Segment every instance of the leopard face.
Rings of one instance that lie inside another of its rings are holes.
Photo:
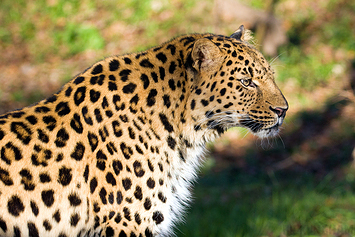
[[[243,39],[245,29],[241,28],[229,37],[210,34],[194,34],[179,37],[152,49],[139,53],[110,57],[95,64],[66,84],[58,93],[32,106],[0,116],[0,236],[165,236],[171,236],[173,223],[180,220],[181,214],[190,199],[190,187],[196,176],[197,167],[201,164],[205,143],[220,135],[230,127],[239,126],[248,128],[257,135],[263,137],[276,135],[289,106],[274,81],[273,72],[263,56]]]
[[[252,47],[232,37],[228,41],[223,38],[212,38],[203,40],[201,49],[195,48],[193,54],[195,63],[195,68],[199,67],[195,76],[198,78],[209,78],[209,80],[198,80],[194,86],[192,95],[189,102],[192,115],[198,121],[195,125],[196,129],[206,128],[210,129],[214,128],[219,131],[224,131],[231,127],[239,126],[248,128],[253,133],[261,137],[274,136],[278,134],[279,128],[282,123],[289,105],[275,83],[274,78],[274,73],[261,53],[257,51]],[[208,57],[214,57],[210,60]]]

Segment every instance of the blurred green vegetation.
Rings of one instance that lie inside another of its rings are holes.
[[[335,181],[331,173],[320,182],[316,182],[313,176],[308,174],[302,175],[296,172],[278,173],[279,174],[250,173],[243,170],[227,169],[223,172],[206,174],[200,180],[195,192],[197,201],[193,205],[186,219],[186,223],[178,227],[179,236],[204,236],[208,237],[223,236],[227,237],[246,236],[342,236],[341,234],[355,234],[355,198],[353,194],[355,190],[355,183],[352,177],[350,182]],[[329,235],[325,229],[329,227]]]
[[[169,1],[154,1],[150,0],[142,1],[137,0],[103,1],[87,0],[83,1],[73,0],[69,1],[65,0],[49,0],[27,1],[21,0],[17,1],[7,0],[2,0],[0,4],[0,40],[2,44],[7,45],[16,42],[21,42],[25,44],[30,48],[31,54],[37,61],[42,61],[47,59],[50,55],[55,54],[61,57],[70,57],[74,55],[91,49],[94,50],[103,49],[106,41],[102,35],[102,28],[109,25],[118,20],[134,27],[138,25],[144,25],[145,30],[140,37],[147,39],[149,44],[153,45],[157,38],[153,38],[157,29],[164,30],[169,30],[174,24],[183,23],[185,11],[190,9],[194,5],[195,1],[181,1],[174,5],[169,4]],[[173,11],[174,16],[166,20],[155,19],[154,16],[164,11]],[[142,50],[149,46],[145,40],[141,45],[138,44],[136,50]],[[111,13],[108,15],[100,15],[100,19],[93,18],[99,11]],[[38,39],[45,34],[48,39]],[[46,40],[45,44],[40,40]]]
[[[44,61],[48,55],[56,54],[62,57],[68,57],[89,49],[97,50],[103,48],[105,42],[96,26],[92,24],[80,21],[84,16],[80,15],[83,6],[82,1],[64,1],[66,0],[54,1],[52,5],[49,1],[44,0],[34,1],[28,1],[18,0],[20,1],[3,0],[0,4],[0,20],[1,24],[0,37],[0,41],[6,45],[16,42],[25,44],[30,49],[31,55],[38,61]],[[93,2],[86,2],[85,7],[94,10]],[[72,19],[68,20],[68,16],[75,16],[79,17]],[[41,36],[47,39],[38,40]],[[91,11],[84,11],[88,14]],[[42,41],[46,41],[44,45]]]
[[[284,66],[283,70],[279,70],[279,79],[282,81],[292,78],[296,80],[303,89],[312,90],[322,83],[326,83],[331,76],[332,71],[337,64],[345,66],[345,61],[341,62],[332,55],[328,54],[335,54],[334,50],[342,50],[350,52],[354,55],[355,49],[355,43],[354,38],[355,32],[354,28],[355,20],[354,16],[355,8],[355,1],[324,1],[319,8],[313,8],[303,9],[287,18],[292,26],[287,33],[289,39],[289,43],[279,49],[280,55],[280,60]],[[329,51],[323,51],[326,49],[333,49]]]
[[[212,154],[208,159],[194,192],[196,198],[186,215],[186,222],[176,226],[177,236],[204,236],[208,237],[229,236],[355,236],[355,172],[351,165],[351,154],[355,146],[354,104],[346,96],[353,91],[344,91],[345,83],[354,67],[351,63],[355,58],[355,2],[350,0],[279,0],[275,8],[275,14],[282,22],[283,28],[287,30],[288,43],[279,48],[277,57],[269,59],[276,71],[277,80],[290,104],[284,132],[281,139],[260,142],[244,134],[236,139],[227,137],[219,141],[222,148],[211,145]],[[0,109],[28,105],[56,91],[61,84],[102,57],[114,54],[142,50],[180,34],[205,31],[231,33],[224,31],[230,27],[222,23],[216,24],[213,14],[214,1],[186,0],[118,0],[97,1],[93,0],[39,0],[35,1],[15,0],[0,0],[0,104]],[[261,10],[266,8],[267,0],[245,0],[245,4]],[[281,167],[282,161],[289,161],[290,166]],[[235,28],[244,22],[232,22]],[[5,75],[12,79],[1,78]]]
[[[317,87],[321,83],[326,83],[333,69],[336,64],[334,61],[325,63],[322,62],[322,58],[316,55],[309,55],[302,52],[298,47],[294,46],[289,46],[288,48],[284,48],[288,55],[281,55],[279,60],[283,63],[283,67],[288,69],[286,70],[278,70],[278,77],[280,81],[287,81],[290,77],[297,81],[299,87],[303,88],[310,91]]]

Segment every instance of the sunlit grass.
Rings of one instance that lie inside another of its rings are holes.
[[[355,214],[354,210],[355,202],[354,190],[355,182],[335,182],[332,175],[316,182],[313,177],[297,174],[276,174],[277,183],[264,173],[248,174],[244,171],[226,170],[217,174],[208,174],[199,180],[195,192],[196,198],[187,216],[187,222],[177,227],[178,236],[204,236],[209,237],[232,236],[320,236],[329,233],[329,237],[336,233],[355,234]]]
[[[162,0],[150,1],[127,1],[129,0],[116,1],[112,0],[100,2],[92,0],[81,1],[51,0],[27,1],[19,1],[3,0],[0,5],[0,40],[1,44],[10,44],[14,42],[21,43],[27,45],[32,57],[37,60],[42,61],[54,54],[63,57],[69,57],[87,50],[99,50],[104,48],[106,43],[103,34],[105,29],[116,22],[123,22],[128,25],[133,29],[143,29],[140,38],[145,40],[142,40],[140,45],[138,38],[137,41],[139,50],[143,49],[143,45],[146,47],[151,46],[156,42],[161,33],[157,35],[157,32],[168,31],[176,24],[186,24],[188,19],[185,15],[187,10],[194,6],[195,1],[182,1],[172,4],[167,1]],[[170,13],[166,16],[159,16],[164,11]],[[109,15],[100,15],[100,12],[109,12]],[[95,23],[100,21],[100,27]]]
[[[319,55],[312,55],[306,54],[298,47],[293,46],[289,46],[279,50],[284,52],[279,57],[280,64],[281,62],[283,66],[278,68],[278,80],[283,81],[291,79],[296,81],[299,87],[309,91],[313,90],[317,86],[324,84],[328,81],[331,75],[332,71],[336,64],[334,61],[326,62],[322,59],[322,52],[319,53]]]

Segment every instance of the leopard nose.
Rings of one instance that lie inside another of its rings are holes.
[[[283,108],[279,107],[273,108],[270,106],[270,110],[274,112],[279,116],[277,117],[284,117],[288,108],[289,107]]]

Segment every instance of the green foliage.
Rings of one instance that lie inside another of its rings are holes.
[[[1,41],[7,44],[11,43],[11,35],[10,31],[4,28],[5,29],[0,28],[0,41]]]
[[[64,27],[64,29],[54,32],[54,36],[56,44],[60,44],[65,45],[69,48],[68,54],[71,55],[82,52],[88,49],[92,49],[96,50],[104,48],[104,40],[101,36],[99,31],[94,27],[89,25],[81,24],[74,24],[70,23]]]
[[[246,0],[248,1],[244,1],[242,2],[246,3],[254,8],[261,9],[265,9],[265,5],[266,5],[268,1],[262,0]]]
[[[334,62],[330,62],[324,63],[320,55],[308,54],[303,53],[299,47],[294,46],[284,47],[284,48],[280,50],[282,53],[279,58],[282,63],[283,63],[283,67],[278,68],[278,77],[280,81],[285,81],[288,79],[292,79],[297,81],[298,85],[306,90],[312,90],[318,86],[322,83],[326,83],[329,79],[330,75],[335,64]]]
[[[144,50],[149,46],[153,46],[157,41],[161,42],[161,38],[168,32],[177,27],[183,25],[184,33],[189,31],[189,17],[187,17],[186,12],[196,5],[198,0],[181,1],[173,3],[166,0],[146,1],[134,0],[132,1],[127,1],[123,8],[119,10],[121,14],[120,16],[125,22],[133,27],[137,27],[142,30],[140,36],[144,39],[141,44],[137,46],[136,51]],[[163,20],[161,14],[165,12],[168,12],[167,16],[163,16]]]
[[[156,32],[169,31],[174,25],[178,24],[182,25],[187,22],[186,11],[193,7],[197,0],[177,2],[171,5],[167,0],[147,1],[143,1],[135,0],[131,1],[125,0],[116,1],[112,0],[99,2],[92,0],[81,1],[77,0],[70,1],[62,0],[15,1],[7,0],[3,0],[0,4],[0,45],[5,43],[10,44],[14,42],[21,42],[26,43],[34,59],[42,61],[46,59],[47,55],[55,54],[61,57],[68,57],[85,51],[89,49],[97,50],[105,47],[105,41],[102,35],[102,29],[89,22],[95,22],[99,20],[95,19],[90,20],[91,16],[97,11],[110,12],[109,15],[103,16],[102,23],[107,27],[118,21],[124,22],[133,28],[137,27],[142,30],[140,37],[146,39],[140,43],[146,47],[155,43],[161,35]],[[168,11],[172,14],[163,21],[159,15],[164,11]],[[143,49],[139,44],[137,49]],[[88,22],[82,21],[89,18]],[[42,39],[43,35],[47,38]]]
[[[74,13],[75,14],[78,14],[79,10],[80,12],[81,1],[77,0],[65,1],[67,0],[59,0],[54,2],[56,3],[49,5],[48,4],[46,0],[42,0],[41,3],[43,4],[38,4],[39,7],[43,8],[48,16],[54,21],[58,19],[59,18],[68,17],[72,17]]]
[[[22,39],[26,39],[31,40],[34,38],[36,32],[36,28],[34,24],[32,22],[28,21],[24,21],[21,25],[20,28],[20,32],[19,32]]]
[[[45,55],[56,54],[65,57],[71,56],[89,49],[97,50],[104,48],[104,40],[99,30],[93,25],[81,21],[80,17],[76,18],[72,16],[89,14],[94,1],[85,2],[85,6],[81,1],[75,0],[71,1],[59,0],[49,4],[49,1],[41,0],[35,2],[17,1],[3,0],[0,6],[0,23],[3,23],[0,29],[0,40],[4,43],[8,43],[20,41],[25,42],[34,57],[39,60],[43,60]],[[38,39],[38,33],[45,30],[48,38],[45,44]],[[15,25],[18,27],[10,27]]]
[[[129,23],[137,23],[143,21],[148,20],[148,18],[152,13],[151,2],[153,1],[149,0],[142,1],[140,0],[132,0],[127,3],[127,7],[131,8],[132,10],[132,15],[131,13],[127,20],[128,22]]]
[[[200,180],[195,192],[196,198],[184,224],[177,227],[179,236],[202,236],[211,237],[228,236],[232,237],[241,236],[269,236],[272,232],[272,236],[320,236],[326,231],[325,226],[331,231],[339,233],[355,233],[355,214],[354,209],[355,203],[354,188],[349,189],[348,186],[355,187],[355,182],[335,182],[333,176],[329,175],[318,183],[314,177],[295,173],[278,173],[274,179],[262,172],[255,174],[249,174],[244,171],[226,170],[217,174],[208,174]]]
[[[39,92],[30,93],[26,93],[21,89],[18,90],[12,93],[12,100],[18,102],[28,101],[27,102],[28,104],[32,104],[39,101],[39,100],[43,99],[43,94]],[[1,92],[0,94],[1,96]]]
[[[319,5],[317,9],[311,7],[294,10],[291,14],[287,16],[287,20],[292,26],[287,33],[289,39],[289,43],[279,49],[281,67],[278,68],[278,77],[281,81],[294,80],[297,82],[298,86],[306,91],[311,91],[318,87],[326,84],[332,76],[332,72],[336,65],[340,65],[345,67],[345,60],[341,61],[335,55],[340,52],[347,52],[353,55],[355,51],[355,44],[354,37],[355,31],[353,26],[355,19],[353,12],[355,11],[355,2],[347,0],[339,1],[328,0]]]
[[[355,12],[355,1],[330,1],[327,7],[328,10],[335,13],[333,17],[328,21],[327,21],[322,25],[322,29],[321,33],[325,42],[329,42],[333,46],[336,48],[343,48],[347,50],[355,51],[355,47],[354,34],[355,36],[354,24],[355,18],[353,13]]]

